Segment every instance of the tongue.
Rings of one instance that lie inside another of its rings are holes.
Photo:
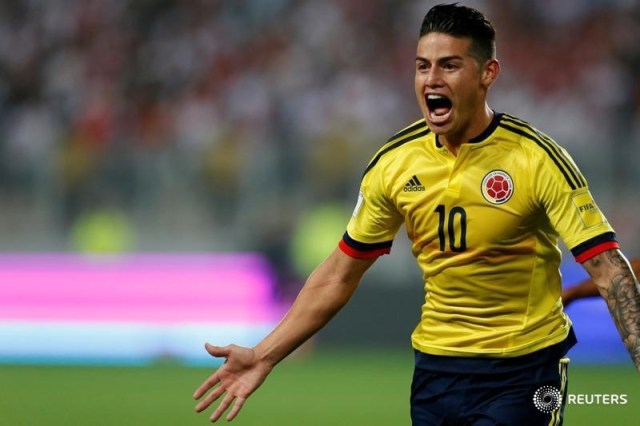
[[[445,115],[449,112],[450,108],[444,107],[441,107],[433,109],[433,113],[437,116],[441,116]]]

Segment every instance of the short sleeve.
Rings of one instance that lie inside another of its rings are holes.
[[[352,257],[361,258],[370,258],[379,256],[390,252],[393,240],[403,222],[403,218],[388,195],[385,183],[382,164],[367,171],[362,180],[357,203],[340,244],[341,250]]]
[[[557,147],[562,155],[557,156],[554,165],[551,157],[544,157],[538,165],[534,184],[536,193],[551,223],[576,259],[580,263],[608,249],[618,247],[614,231],[597,205],[590,191],[586,180],[568,154],[563,148]]]

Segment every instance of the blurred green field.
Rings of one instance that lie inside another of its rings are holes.
[[[208,415],[195,414],[191,393],[213,369],[193,368],[167,364],[148,367],[104,367],[0,365],[0,424],[13,426],[138,425],[208,425]],[[283,362],[249,401],[233,424],[241,426],[330,425],[365,426],[388,425],[409,425],[408,398],[413,356],[410,351],[371,352],[323,350],[308,356],[294,358]],[[565,425],[636,425],[640,395],[639,378],[630,364],[619,366],[571,366],[569,393],[574,394],[627,394],[627,405],[568,405]]]

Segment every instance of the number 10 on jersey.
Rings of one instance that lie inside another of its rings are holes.
[[[462,207],[454,206],[447,212],[445,206],[441,204],[436,207],[435,211],[439,216],[438,234],[440,246],[440,251],[445,251],[448,238],[448,247],[453,252],[464,252],[466,249],[466,232],[467,228],[466,217],[466,212]]]

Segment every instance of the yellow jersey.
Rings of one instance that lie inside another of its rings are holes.
[[[361,183],[358,202],[339,247],[350,256],[366,258],[388,253],[395,236],[403,222],[412,243],[412,250],[423,273],[426,294],[419,323],[412,334],[412,347],[429,355],[512,357],[527,354],[560,342],[567,337],[571,324],[561,305],[560,237],[580,263],[617,244],[613,230],[591,196],[587,182],[567,152],[546,135],[522,120],[506,114],[495,113],[491,124],[482,134],[461,146],[456,157],[440,144],[423,119],[397,133],[376,154],[367,167]]]

